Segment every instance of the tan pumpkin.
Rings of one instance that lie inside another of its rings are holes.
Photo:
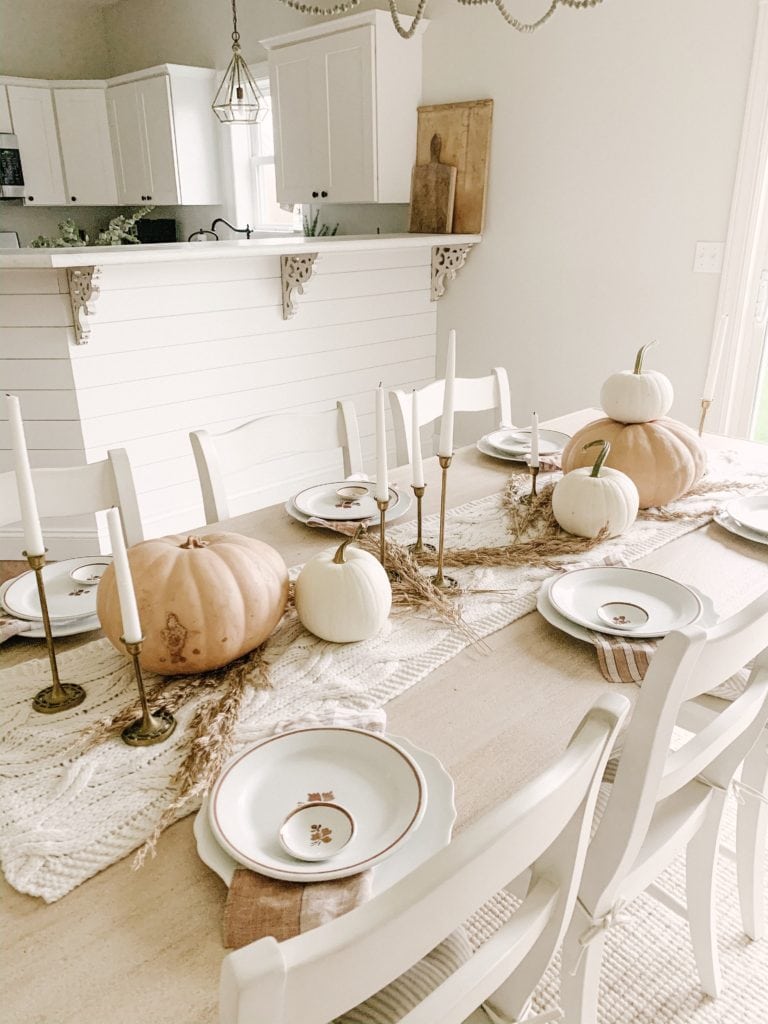
[[[280,554],[264,542],[234,533],[213,533],[202,537],[175,535],[145,541],[127,549],[144,638],[140,661],[143,668],[165,675],[193,674],[217,668],[256,648],[270,635],[282,616],[288,599],[288,573]],[[111,565],[104,573],[98,586],[97,611],[104,632],[117,649],[123,652],[121,618],[114,569]]]
[[[665,505],[690,490],[704,473],[706,466],[705,452],[696,434],[686,426],[674,420],[665,418],[645,423],[624,424],[605,417],[590,423],[576,433],[567,444],[562,455],[563,473],[592,464],[592,455],[584,450],[584,446],[595,440],[606,440],[612,445],[608,461],[611,467],[624,473],[633,480],[638,490],[640,508]]]

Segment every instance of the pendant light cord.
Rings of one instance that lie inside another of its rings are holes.
[[[236,0],[232,0],[232,8],[233,30],[232,32],[233,48],[239,48],[240,35],[237,26],[237,17]]]

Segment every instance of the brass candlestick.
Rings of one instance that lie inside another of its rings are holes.
[[[46,561],[46,554],[31,555],[23,552],[35,574],[52,678],[52,685],[38,692],[33,699],[33,709],[41,713],[54,713],[76,707],[85,699],[86,691],[80,685],[72,683],[62,684],[59,679],[56,657],[43,578],[42,571]]]
[[[529,466],[529,472],[531,476],[531,498],[537,497],[537,478],[541,468],[538,466]]]
[[[376,497],[376,503],[379,510],[380,518],[380,522],[379,526],[380,532],[380,550],[379,559],[382,566],[386,571],[391,580],[398,578],[398,574],[393,570],[388,570],[386,564],[386,512],[390,504],[390,498],[383,500]]]
[[[444,575],[443,570],[444,547],[447,483],[447,473],[452,461],[452,456],[446,456],[438,455],[439,463],[442,471],[439,539],[437,572],[432,579],[433,584],[437,589],[448,590],[458,587],[458,582],[455,578]]]
[[[176,726],[176,720],[170,712],[162,708],[153,713],[149,711],[139,659],[144,639],[134,642],[128,642],[121,638],[123,643],[132,659],[142,708],[142,718],[133,722],[122,731],[121,736],[125,743],[132,746],[147,746],[162,742],[172,734]]]
[[[712,403],[712,399],[701,399],[701,413],[698,430],[698,435],[702,437],[705,422],[709,409]]]
[[[436,550],[433,544],[424,543],[422,537],[422,503],[426,488],[426,485],[418,486],[412,484],[412,489],[416,497],[417,505],[417,538],[415,543],[409,545],[408,549],[411,554],[418,555],[427,552],[433,552]]]

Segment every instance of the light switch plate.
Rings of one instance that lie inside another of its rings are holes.
[[[693,267],[693,271],[697,273],[720,273],[722,269],[724,246],[724,242],[718,242],[698,241],[696,245],[695,255]]]

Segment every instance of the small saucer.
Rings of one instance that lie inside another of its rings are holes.
[[[644,608],[636,604],[616,601],[618,602],[608,602],[598,607],[597,614],[606,624],[614,628],[630,631],[644,626],[649,621],[649,614]]]
[[[69,576],[73,581],[81,585],[88,586],[97,586],[103,574],[110,563],[109,559],[102,561],[95,561],[80,565],[74,568],[70,571]]]
[[[284,820],[279,832],[279,837],[282,847],[294,858],[306,861],[317,861],[331,858],[343,849],[353,837],[355,830],[355,824],[352,815],[341,805],[328,802],[315,802],[308,804],[303,804],[289,813]]]

